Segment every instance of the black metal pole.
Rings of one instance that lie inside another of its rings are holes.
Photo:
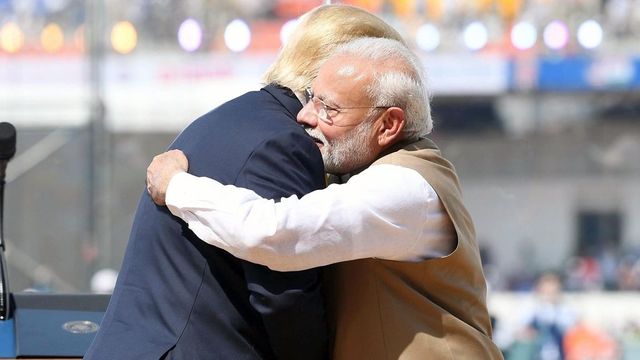
[[[4,321],[8,319],[10,314],[9,288],[8,283],[8,276],[5,255],[4,257],[5,247],[3,229],[3,218],[4,196],[4,188],[5,182],[3,178],[0,182],[0,258],[0,320]]]
[[[14,155],[16,151],[16,129],[11,123],[3,122],[0,125],[0,320],[5,320],[9,318],[11,310],[10,301],[10,290],[8,284],[7,264],[4,256],[5,248],[3,219],[4,207],[4,194],[6,167],[9,161]]]

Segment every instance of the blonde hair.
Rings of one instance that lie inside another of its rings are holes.
[[[321,65],[333,52],[338,46],[356,38],[365,37],[388,38],[399,41],[406,46],[406,44],[399,33],[392,27],[377,16],[362,9],[353,6],[336,4],[320,6],[303,15],[286,44],[280,52],[276,60],[263,76],[263,81],[267,84],[274,84],[286,87],[292,90],[300,96],[306,87],[310,86],[317,75]]]

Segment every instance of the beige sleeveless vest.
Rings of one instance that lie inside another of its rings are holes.
[[[371,259],[363,259],[333,265],[326,270],[327,297],[330,322],[334,329],[333,360],[420,359],[467,359],[471,360],[492,359],[502,359],[502,355],[491,339],[491,327],[486,302],[486,288],[472,221],[462,202],[459,182],[453,166],[441,156],[436,146],[429,140],[423,139],[380,158],[373,164],[393,164],[414,169],[424,177],[438,194],[457,231],[458,243],[454,252],[445,258],[431,259],[416,263]]]

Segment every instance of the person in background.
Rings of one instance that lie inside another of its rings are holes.
[[[577,320],[576,313],[563,300],[563,286],[560,278],[555,272],[546,272],[537,277],[531,301],[522,305],[519,317],[519,327],[515,332],[516,340],[522,343],[530,343],[534,358],[542,360],[560,360],[565,359],[564,339],[568,330],[576,324]]]
[[[184,224],[164,207],[156,206],[146,192],[140,200],[117,284],[99,331],[85,357],[91,359],[324,359],[328,352],[326,323],[319,269],[290,272],[279,272],[234,257],[230,254],[200,241]],[[319,66],[340,43],[362,36],[401,38],[395,30],[376,16],[358,8],[340,5],[330,5],[316,8],[302,17],[299,25],[265,76],[266,86],[259,91],[249,92],[220,106],[190,124],[175,140],[169,148],[182,150],[190,157],[192,174],[214,178],[223,183],[246,187],[267,198],[277,199],[292,195],[300,196],[324,186],[324,170],[321,155],[313,141],[295,121],[295,116],[303,106],[304,90],[316,76]]]
[[[147,170],[148,191],[158,204],[164,204],[204,241],[228,251],[236,256],[281,271],[297,271],[335,264],[325,272],[329,306],[329,323],[334,329],[332,359],[502,359],[502,355],[491,339],[491,326],[486,304],[486,286],[472,221],[463,203],[458,179],[453,166],[442,156],[434,143],[423,137],[432,127],[427,89],[424,84],[421,64],[404,44],[388,39],[360,38],[341,46],[324,64],[307,93],[307,102],[297,117],[321,151],[326,170],[333,174],[350,176],[345,184],[334,184],[301,197],[291,196],[276,202],[247,189],[224,185],[212,179],[186,173],[192,167],[182,151],[172,151],[156,156]]]

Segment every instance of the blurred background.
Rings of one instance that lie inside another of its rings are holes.
[[[475,221],[489,288],[489,306],[495,318],[495,338],[510,359],[640,359],[640,88],[640,0],[355,0],[338,2],[363,7],[379,15],[399,30],[425,65],[433,95],[433,114],[436,124],[432,137],[455,165],[461,178],[465,199]],[[316,0],[0,0],[0,121],[12,122],[18,130],[17,154],[8,165],[5,192],[4,227],[11,289],[64,293],[109,292],[120,267],[137,201],[144,188],[145,169],[154,154],[162,152],[185,125],[224,101],[260,86],[260,76],[273,59],[298,16],[324,2]]]

